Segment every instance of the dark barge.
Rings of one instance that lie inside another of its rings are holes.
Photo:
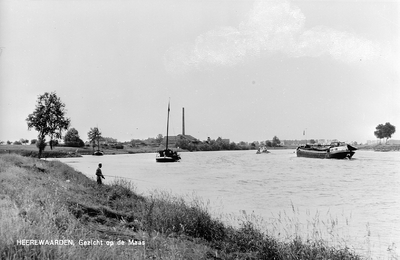
[[[296,150],[297,157],[317,158],[328,159],[351,159],[355,152],[356,148],[344,142],[333,142],[329,145],[313,145],[307,144],[304,146],[299,146]]]

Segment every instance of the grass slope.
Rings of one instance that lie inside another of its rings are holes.
[[[279,242],[257,230],[251,222],[245,220],[239,228],[230,227],[216,219],[212,218],[204,204],[199,199],[188,203],[182,199],[163,192],[156,192],[150,197],[144,197],[135,193],[133,185],[129,182],[119,181],[112,184],[99,186],[92,180],[59,161],[45,161],[13,154],[0,155],[0,259],[361,259],[347,249],[336,249],[325,245],[323,241],[313,242],[303,242],[299,239],[295,239],[291,242]],[[59,240],[66,240],[70,245],[23,245],[24,240],[32,240],[37,243],[41,240],[46,240],[50,243]],[[83,245],[82,241],[102,241],[104,245]]]

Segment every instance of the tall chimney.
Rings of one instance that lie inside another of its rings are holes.
[[[184,106],[182,109],[182,135],[185,135],[185,119],[184,110]]]

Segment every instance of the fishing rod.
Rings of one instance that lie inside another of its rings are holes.
[[[110,177],[119,178],[128,179],[135,180],[139,182],[146,182],[151,183],[150,181],[140,180],[135,179],[133,178],[125,177],[110,175],[104,175],[103,173],[103,176]]]
[[[134,178],[125,177],[110,175],[104,175],[103,173],[103,176],[111,177],[118,178],[130,179],[134,180]]]

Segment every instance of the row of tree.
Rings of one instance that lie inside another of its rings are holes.
[[[65,116],[66,112],[65,105],[57,95],[55,92],[50,93],[46,92],[42,95],[39,95],[33,113],[29,114],[26,119],[29,130],[33,128],[38,132],[38,137],[36,144],[39,150],[38,156],[41,157],[43,151],[47,145],[46,137],[49,137],[49,144],[51,149],[58,143],[58,139],[62,139],[62,132],[68,130],[64,139],[65,145],[75,147],[80,147],[84,146],[84,142],[79,136],[78,131],[74,128],[69,129],[71,120]],[[93,145],[94,146],[97,141],[98,146],[101,138],[101,133],[97,127],[93,127],[88,133],[88,138]]]
[[[219,137],[215,140],[209,138],[205,141],[192,142],[185,139],[181,139],[176,142],[176,147],[191,151],[208,151],[231,150],[247,150],[256,149],[261,146],[276,147],[280,146],[280,141],[278,137],[274,136],[272,140],[269,140],[260,142],[256,141],[249,143],[242,141],[238,143],[232,142],[227,141]]]

